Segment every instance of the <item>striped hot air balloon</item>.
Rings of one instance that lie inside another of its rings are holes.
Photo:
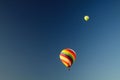
[[[59,56],[61,61],[65,66],[65,67],[69,68],[67,69],[70,70],[70,68],[75,61],[76,59],[76,55],[75,51],[69,48],[65,48],[67,49],[63,49],[60,54]]]

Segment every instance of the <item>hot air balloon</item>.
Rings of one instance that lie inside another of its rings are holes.
[[[76,59],[76,52],[73,50],[69,48],[65,48],[67,49],[63,49],[60,54],[59,56],[61,61],[65,66],[69,71],[70,69],[70,68],[75,61]]]
[[[87,21],[89,20],[89,16],[84,16],[84,20]]]

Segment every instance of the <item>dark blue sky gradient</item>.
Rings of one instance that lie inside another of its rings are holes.
[[[11,0],[7,1],[3,0],[4,1],[0,1],[0,80],[120,80],[120,41],[120,1],[100,0],[58,0],[46,0],[42,1],[30,0],[29,1],[25,0]],[[67,71],[59,59],[59,54],[61,50],[68,47],[75,50],[77,54],[77,59],[71,68],[71,71]],[[90,15],[90,20],[86,23],[83,19],[84,15]]]

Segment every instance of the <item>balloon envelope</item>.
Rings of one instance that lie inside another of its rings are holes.
[[[70,68],[75,61],[76,59],[76,52],[73,50],[69,48],[65,48],[67,49],[63,49],[60,54],[59,56],[61,61],[65,66],[65,67]]]
[[[87,21],[89,20],[89,16],[84,16],[84,20]]]

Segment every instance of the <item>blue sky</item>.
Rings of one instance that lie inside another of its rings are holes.
[[[92,1],[84,0],[63,0],[57,1],[53,0],[51,1],[47,0],[43,1],[32,1],[34,0],[26,1],[27,0],[21,1],[17,1],[11,0],[13,1],[0,1],[0,80],[119,80],[120,78],[120,39],[120,5],[120,1],[100,0],[90,0]],[[70,71],[67,71],[59,59],[59,55],[61,50],[68,47],[75,50],[77,54],[77,58]],[[84,15],[90,15],[90,19],[87,23],[83,19]]]

